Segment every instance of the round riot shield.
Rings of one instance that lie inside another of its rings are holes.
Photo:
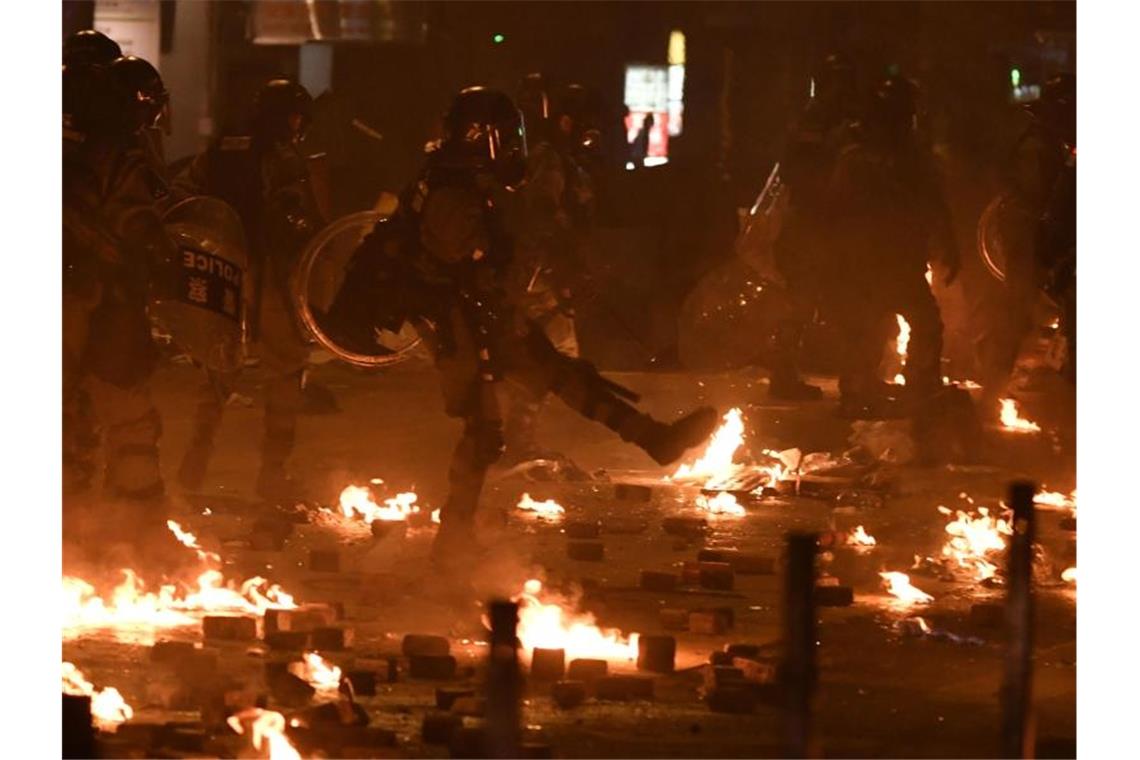
[[[983,212],[979,220],[977,230],[977,250],[987,270],[999,282],[1005,282],[1010,258],[1032,256],[1031,249],[1036,220],[1034,216],[1010,194],[1002,193],[993,199]]]
[[[171,336],[175,344],[208,369],[220,372],[233,372],[241,367],[244,338],[246,275],[248,260],[243,227],[239,216],[230,206],[216,198],[195,195],[182,200],[170,208],[163,217],[166,230],[179,249],[178,259],[161,265],[170,268],[160,279],[165,285],[152,299],[149,313],[160,329]]]
[[[302,253],[292,277],[291,291],[298,316],[304,327],[319,344],[339,359],[360,367],[381,367],[404,361],[415,353],[420,341],[412,325],[408,322],[378,324],[374,323],[352,325],[357,335],[363,330],[366,339],[346,342],[344,325],[338,324],[332,315],[339,312],[339,300],[345,295],[347,278],[363,238],[389,216],[375,210],[368,210],[350,214],[331,223],[311,240]],[[371,304],[370,312],[378,311],[383,304]]]

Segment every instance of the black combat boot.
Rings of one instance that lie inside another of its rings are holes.
[[[717,427],[720,414],[712,407],[701,407],[685,416],[667,424],[630,408],[628,414],[620,416],[614,429],[623,439],[638,445],[659,464],[668,465],[680,459],[686,451],[707,441]]]

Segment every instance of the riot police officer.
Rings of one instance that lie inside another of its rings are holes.
[[[875,89],[854,142],[841,150],[828,191],[831,243],[837,252],[836,273],[843,286],[833,295],[840,303],[840,324],[845,332],[843,369],[840,377],[841,411],[848,414],[877,416],[887,403],[877,372],[883,340],[882,324],[895,313],[902,314],[912,328],[905,371],[905,395],[919,402],[942,388],[940,365],[943,329],[939,309],[925,276],[929,260],[940,261],[948,285],[956,276],[960,261],[949,214],[931,152],[922,145],[916,133],[918,88],[906,78],[894,77],[882,81]]]
[[[298,416],[302,408],[304,376],[309,349],[293,310],[287,282],[295,259],[309,238],[324,225],[309,181],[308,164],[300,146],[311,115],[312,100],[305,88],[291,80],[279,78],[266,83],[257,96],[249,134],[222,136],[191,163],[175,184],[192,193],[217,196],[236,210],[245,224],[255,286],[249,310],[251,338],[256,342],[262,366],[268,373],[260,470],[255,491],[266,500],[282,502],[304,500],[304,489],[288,474],[286,464],[294,446]],[[212,375],[197,409],[191,444],[180,466],[179,479],[185,488],[197,488],[203,480],[225,402],[232,390],[235,378]]]
[[[571,285],[581,267],[579,252],[593,215],[593,197],[590,178],[577,161],[577,153],[584,149],[583,143],[599,142],[584,114],[584,89],[579,85],[570,85],[551,98],[540,73],[526,76],[519,96],[528,138],[527,178],[517,194],[513,216],[514,254],[507,268],[507,296],[526,318],[539,325],[556,349],[567,356],[578,357],[579,349],[571,299]],[[561,455],[540,449],[535,428],[547,398],[533,396],[522,386],[512,388],[505,423],[506,450],[504,460],[507,464],[536,459],[564,459]]]
[[[146,60],[133,56],[125,56],[112,61],[108,67],[109,74],[124,94],[132,124],[137,126],[136,134],[151,171],[152,191],[161,214],[174,198],[172,194],[163,151],[163,131],[170,128],[170,96],[158,71]]]
[[[829,249],[822,233],[827,223],[826,188],[839,150],[850,137],[850,126],[856,115],[856,88],[854,67],[844,55],[834,52],[823,59],[812,72],[810,99],[790,132],[780,166],[780,178],[790,195],[790,205],[774,247],[775,261],[785,281],[790,302],[789,314],[776,326],[769,393],[773,398],[791,400],[814,400],[822,397],[822,389],[801,381],[798,362],[804,331],[816,312],[827,304],[825,295],[838,286],[829,259]]]
[[[90,447],[75,441],[84,432],[77,406],[85,391],[104,434],[104,490],[113,505],[126,509],[126,521],[107,520],[135,548],[154,549],[159,559],[167,538],[164,486],[159,465],[161,418],[151,399],[149,383],[156,359],[147,312],[147,298],[164,293],[165,283],[154,276],[179,255],[158,217],[148,177],[147,162],[134,136],[139,124],[126,96],[104,66],[72,65],[63,69],[63,230],[64,248],[63,317],[64,471],[67,492],[85,491],[95,476]]]
[[[503,453],[503,426],[496,389],[502,380],[522,386],[537,397],[552,391],[580,414],[600,422],[645,450],[661,464],[677,460],[687,448],[703,442],[716,426],[716,411],[705,407],[669,425],[640,412],[628,402],[629,392],[604,379],[589,363],[558,352],[542,329],[511,304],[503,285],[515,244],[503,214],[509,195],[526,177],[526,142],[522,119],[512,100],[501,92],[472,86],[457,94],[444,120],[444,139],[428,157],[420,178],[405,191],[395,218],[379,223],[357,251],[346,283],[389,281],[399,304],[389,304],[379,322],[413,321],[431,351],[441,380],[446,413],[463,421],[464,427],[449,468],[449,493],[441,512],[441,526],[431,550],[435,562],[458,569],[465,567],[475,551],[474,519],[486,472]],[[329,315],[361,312],[342,302],[355,296],[343,290]],[[375,321],[356,324],[358,339],[367,340]]]
[[[94,65],[103,66],[122,56],[122,51],[119,44],[101,32],[91,29],[79,31],[71,35],[64,41],[62,57],[64,66],[74,67]]]

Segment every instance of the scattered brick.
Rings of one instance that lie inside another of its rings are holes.
[[[459,699],[466,697],[474,697],[476,693],[474,689],[468,688],[461,688],[439,687],[435,691],[435,697],[436,707],[442,710],[450,710],[455,702]]]
[[[571,661],[567,669],[566,676],[566,681],[578,681],[586,683],[591,683],[608,675],[608,661],[601,659],[580,658]]]
[[[674,637],[663,635],[642,635],[638,639],[638,650],[637,669],[660,673],[673,673],[676,650],[676,641]]]
[[[586,685],[583,681],[575,680],[562,680],[553,684],[551,688],[551,697],[555,704],[562,709],[571,709],[578,706],[586,700]]]
[[[401,652],[405,657],[420,656],[444,656],[450,654],[450,642],[448,638],[442,636],[425,634],[408,634],[403,637],[401,644]]]
[[[316,650],[329,651],[341,651],[353,647],[354,635],[354,629],[338,626],[316,628],[308,634],[311,647]]]
[[[532,679],[544,681],[555,681],[561,679],[565,672],[565,649],[535,648],[532,653],[530,672]]]
[[[600,535],[600,525],[598,521],[569,521],[564,526],[564,530],[567,538],[579,540],[584,539],[597,539]]]

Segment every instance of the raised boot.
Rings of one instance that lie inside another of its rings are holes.
[[[631,408],[629,414],[623,416],[614,428],[622,438],[639,446],[659,464],[668,465],[680,459],[688,449],[698,446],[707,441],[717,427],[719,415],[712,407],[701,407],[671,423],[664,423]]]

